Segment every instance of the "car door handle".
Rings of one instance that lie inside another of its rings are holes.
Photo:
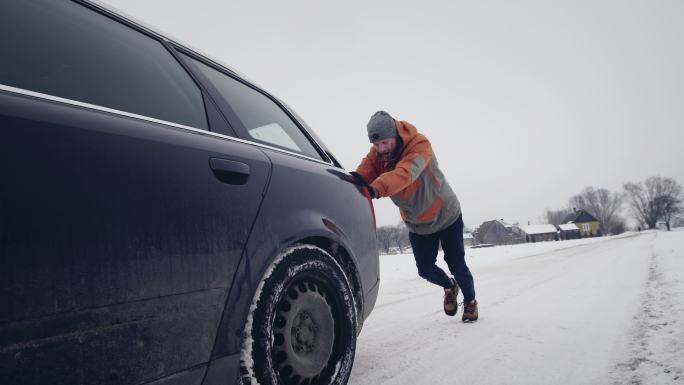
[[[248,165],[244,163],[220,158],[210,158],[209,161],[212,171],[218,180],[224,183],[236,185],[242,185],[246,184],[250,174],[250,169]]]

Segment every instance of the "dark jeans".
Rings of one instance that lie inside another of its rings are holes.
[[[423,278],[434,284],[447,288],[451,287],[451,281],[445,272],[435,264],[437,258],[440,241],[444,252],[444,259],[463,293],[465,302],[475,299],[475,292],[473,278],[471,273],[465,262],[465,254],[463,240],[463,223],[461,215],[453,224],[436,233],[424,235],[409,232],[409,236],[419,275]]]

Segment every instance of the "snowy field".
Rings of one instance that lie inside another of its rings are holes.
[[[381,287],[377,304],[360,336],[350,384],[359,385],[376,384],[431,385],[454,384],[684,384],[684,228],[669,232],[626,233],[621,236],[466,250],[466,259],[474,276],[481,319],[471,325],[460,322],[461,307],[456,318],[444,316],[442,309],[442,290],[417,277],[412,255],[381,255]],[[444,262],[439,265],[446,270]]]

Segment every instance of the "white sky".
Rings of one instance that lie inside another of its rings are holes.
[[[588,185],[619,190],[624,182],[639,181],[656,174],[684,181],[684,2],[676,0],[604,1],[361,1],[327,2],[310,0],[279,2],[248,1],[104,0],[111,5],[242,72],[293,107],[309,123],[347,169],[353,170],[369,148],[364,125],[378,108],[417,126],[431,141],[442,170],[461,201],[466,225],[472,228],[493,218],[536,223],[545,208],[556,209],[566,205],[569,197]],[[379,225],[399,223],[399,213],[388,198],[375,203]]]

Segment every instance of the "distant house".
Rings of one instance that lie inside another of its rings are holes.
[[[581,234],[579,229],[577,225],[573,223],[567,223],[558,225],[560,232],[560,239],[563,240],[577,239],[581,238]]]
[[[585,210],[578,210],[574,209],[574,211],[568,215],[562,223],[566,224],[571,223],[576,225],[580,231],[581,237],[592,237],[601,235],[600,228],[600,222],[592,215]]]
[[[505,245],[511,244],[524,243],[524,237],[517,225],[508,223],[502,219],[500,220],[494,220],[483,222],[474,233],[476,241],[480,244]]]
[[[464,246],[470,247],[474,245],[475,244],[475,240],[473,234],[468,232],[464,232],[463,234],[463,238]]]
[[[520,228],[525,236],[525,241],[535,243],[533,242],[558,240],[558,236],[559,237],[557,228],[551,224],[540,224],[536,225],[532,225],[524,226]]]

